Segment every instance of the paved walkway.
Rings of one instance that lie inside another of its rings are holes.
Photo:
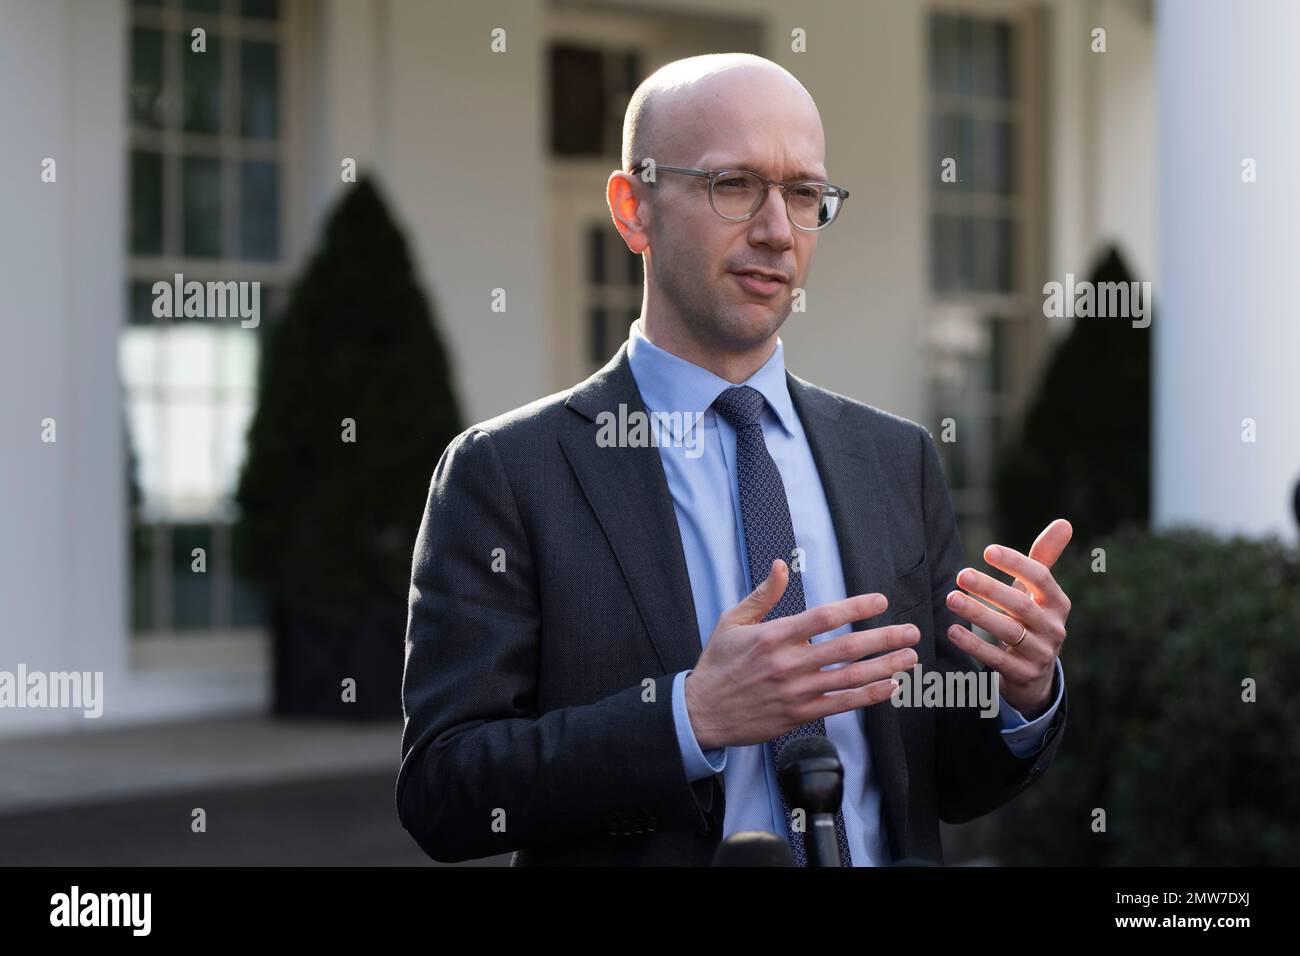
[[[321,865],[433,865],[398,822],[393,795],[399,763],[401,722],[354,723],[248,716],[0,741],[0,865],[128,866]],[[193,833],[191,823],[196,806],[206,811],[207,832]],[[483,861],[476,865],[504,865],[508,855]]]
[[[204,787],[256,786],[299,779],[387,772],[395,779],[400,760],[401,722],[348,723],[298,719],[284,719],[255,715],[72,733],[36,738],[0,739],[0,814],[158,795]]]

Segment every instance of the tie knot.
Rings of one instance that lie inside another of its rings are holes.
[[[766,400],[761,392],[749,386],[737,386],[726,389],[713,402],[714,409],[736,428],[758,424]]]

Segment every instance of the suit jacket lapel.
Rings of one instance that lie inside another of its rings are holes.
[[[573,390],[565,404],[588,420],[582,428],[561,436],[562,447],[619,563],[664,672],[673,673],[694,666],[702,647],[677,519],[658,448],[648,444],[641,447],[599,447],[597,441],[599,413],[608,412],[619,418],[621,404],[629,415],[634,411],[647,412],[627,360],[626,341],[607,365]]]
[[[794,405],[801,419],[827,499],[836,535],[848,596],[879,591],[889,594],[893,576],[885,486],[875,446],[869,435],[841,430],[837,423],[844,406],[840,400],[787,372],[787,380]],[[898,712],[890,703],[881,703],[861,710],[875,778],[882,791],[883,815],[895,859],[907,855],[908,774]],[[876,618],[852,624],[855,631],[888,624],[890,611]]]

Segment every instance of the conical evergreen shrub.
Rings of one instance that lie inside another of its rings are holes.
[[[296,663],[277,654],[277,666],[303,668],[346,658],[356,650],[323,646],[330,640],[356,641],[363,632],[379,631],[384,659],[397,661],[397,688],[413,549],[433,469],[442,451],[462,427],[445,351],[403,240],[374,184],[365,178],[349,189],[328,220],[322,245],[293,289],[283,317],[264,324],[265,341],[259,378],[257,408],[248,434],[248,454],[238,487],[237,563],[241,571],[271,602],[277,642],[289,631],[320,630],[319,655]],[[306,691],[337,696],[343,675],[326,663],[320,680],[328,686]],[[400,712],[400,694],[393,693],[385,711]],[[277,688],[297,678],[299,674],[277,674]],[[294,710],[292,702],[277,701],[277,711]]]

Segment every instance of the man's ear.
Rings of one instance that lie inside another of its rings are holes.
[[[649,204],[643,201],[639,188],[645,188],[630,174],[617,170],[612,172],[607,183],[607,202],[615,225],[631,252],[639,254],[648,247]]]

